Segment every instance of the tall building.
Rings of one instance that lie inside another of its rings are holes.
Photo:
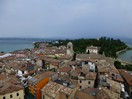
[[[67,45],[67,55],[73,56],[74,54],[73,45],[70,41]]]

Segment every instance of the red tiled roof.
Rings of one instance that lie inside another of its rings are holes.
[[[96,76],[97,74],[93,72],[89,72],[88,74],[87,72],[86,79],[95,80],[96,78]]]
[[[59,71],[64,72],[68,72],[73,68],[69,67],[63,67],[59,69],[61,70]]]
[[[0,74],[0,81],[2,85],[0,89],[0,95],[5,95],[3,94],[11,93],[16,91],[23,90],[23,87],[17,84],[17,79],[15,75],[8,75],[8,76],[5,74]]]
[[[76,99],[97,99],[95,97],[89,94],[82,91],[77,91],[74,97]]]
[[[118,82],[124,82],[123,78],[121,77],[114,77],[114,80]]]
[[[86,58],[81,61],[84,61],[91,62],[95,63],[97,61],[95,60],[96,59]]]
[[[123,69],[120,69],[118,70],[119,72],[123,77],[125,81],[126,81],[128,85],[132,86],[132,74],[131,74],[127,71]]]
[[[59,62],[51,62],[50,64],[54,66],[59,66]]]

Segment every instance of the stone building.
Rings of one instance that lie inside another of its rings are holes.
[[[18,82],[16,77],[14,76],[16,75],[9,75],[9,76],[5,74],[0,74],[0,99],[24,99],[24,89]]]
[[[99,50],[99,48],[94,46],[91,46],[86,48],[86,53],[93,53],[98,54]]]
[[[67,55],[73,56],[74,54],[73,45],[70,41],[67,45]]]

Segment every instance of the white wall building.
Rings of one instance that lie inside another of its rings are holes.
[[[98,54],[99,50],[99,48],[94,46],[91,46],[86,48],[86,53],[93,53]]]

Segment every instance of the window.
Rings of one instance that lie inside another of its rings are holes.
[[[19,93],[17,93],[17,96],[19,96]]]
[[[6,99],[5,95],[3,98],[4,99]]]
[[[91,84],[90,80],[89,82],[88,80],[88,84]]]
[[[43,94],[43,99],[45,99],[45,96]]]
[[[11,98],[14,96],[10,95],[10,99]]]
[[[68,99],[68,95],[66,95],[66,99]]]
[[[80,82],[81,83],[82,83],[81,79]]]
[[[85,62],[85,64],[88,64],[88,62]]]
[[[24,71],[22,71],[22,74],[24,74]]]

